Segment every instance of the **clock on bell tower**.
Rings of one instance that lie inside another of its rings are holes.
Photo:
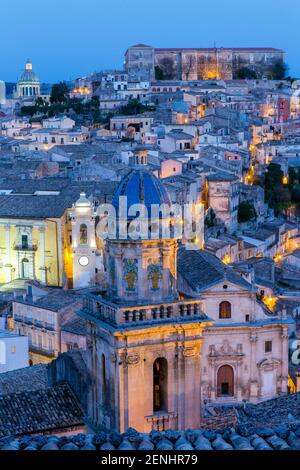
[[[91,201],[87,198],[85,193],[81,193],[79,198],[73,206],[70,212],[72,228],[72,253],[73,275],[73,288],[82,288],[95,285],[96,281],[96,270],[101,267],[98,265],[102,259],[96,245],[95,232],[95,213]]]

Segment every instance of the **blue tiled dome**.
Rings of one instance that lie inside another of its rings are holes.
[[[21,76],[20,82],[39,82],[39,80],[37,76],[33,71],[32,68],[32,64],[29,58],[26,63],[26,66],[24,71]]]
[[[124,177],[114,195],[112,203],[118,212],[119,206],[119,196],[127,196],[127,208],[134,204],[144,204],[147,208],[149,215],[151,210],[151,205],[155,204],[156,205],[166,204],[170,206],[172,205],[170,197],[162,182],[151,173],[143,169],[139,170],[133,170],[125,177]]]

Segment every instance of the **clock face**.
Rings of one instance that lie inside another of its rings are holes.
[[[79,259],[79,264],[82,266],[87,266],[89,262],[89,261],[88,257],[84,256],[81,256]]]

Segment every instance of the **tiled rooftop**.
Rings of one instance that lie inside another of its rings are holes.
[[[0,396],[3,395],[26,391],[27,392],[38,390],[42,389],[47,387],[48,383],[47,364],[39,364],[29,367],[23,368],[12,371],[6,372],[0,374]]]
[[[83,415],[79,404],[74,394],[67,384],[61,384],[56,386],[42,389],[9,394],[0,396],[0,436],[13,435],[21,435],[62,429],[79,426],[83,425]]]
[[[149,434],[142,434],[131,428],[122,434],[115,432],[108,433],[102,432],[95,434],[83,434],[60,436],[39,436],[33,437],[27,436],[18,439],[8,436],[0,439],[0,450],[102,450],[111,451],[116,450],[125,451],[129,450],[158,451],[168,451],[173,450],[180,451],[209,450],[300,450],[300,423],[289,426],[280,426],[273,428],[265,427],[257,428],[255,432],[246,434],[234,428],[228,428],[218,432],[201,429],[197,430],[177,431],[170,430],[163,432],[153,431]]]

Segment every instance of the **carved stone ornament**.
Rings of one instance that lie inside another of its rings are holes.
[[[125,367],[125,365],[135,365],[139,363],[141,358],[139,353],[125,353],[127,352],[120,354],[120,358]]]
[[[186,357],[190,357],[195,356],[197,351],[196,348],[197,347],[184,347],[182,351],[183,356]]]
[[[232,356],[243,355],[242,344],[238,344],[236,348],[234,348],[230,345],[228,340],[224,340],[222,344],[218,349],[215,345],[211,345],[209,355],[212,356]]]

